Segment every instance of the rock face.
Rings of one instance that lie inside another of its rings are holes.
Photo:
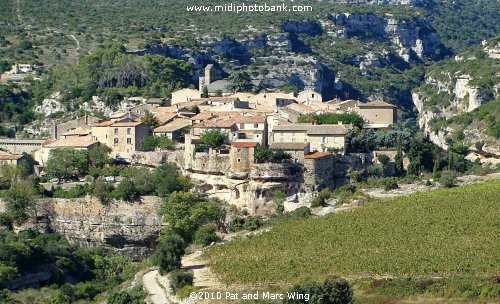
[[[384,37],[392,42],[398,49],[399,55],[407,61],[411,61],[411,55],[414,55],[421,59],[428,55],[434,54],[441,44],[438,34],[423,19],[409,20],[400,20],[388,15],[383,17],[373,14],[355,14],[341,13],[343,14],[331,15],[327,17],[333,21],[336,26],[340,26],[344,28],[344,35],[349,36],[361,34],[369,34]]]
[[[35,108],[35,112],[42,115],[46,117],[47,116],[60,112],[64,112],[66,111],[66,107],[62,104],[60,100],[61,94],[60,92],[54,92],[50,97],[43,100],[41,105],[40,105]]]
[[[137,259],[143,258],[151,254],[154,249],[156,240],[163,225],[161,218],[156,214],[161,201],[160,197],[142,197],[141,201],[132,203],[121,201],[113,201],[107,204],[103,204],[95,198],[86,197],[75,199],[46,199],[39,201],[39,213],[48,219],[48,229],[64,234],[71,243],[86,247],[94,246],[110,248],[118,253],[127,255]]]
[[[477,58],[474,53],[466,52],[455,57],[453,61],[449,60],[446,64],[428,72],[425,78],[425,83],[412,94],[412,100],[419,114],[418,122],[434,143],[445,149],[448,147],[447,139],[451,133],[458,128],[464,131],[465,138],[464,143],[474,150],[476,149],[474,143],[479,142],[484,142],[483,151],[494,154],[500,155],[500,142],[493,137],[485,134],[487,126],[484,122],[475,119],[474,111],[485,103],[492,102],[500,96],[500,84],[495,76],[495,69],[490,69],[491,65],[497,64],[492,57],[485,59]],[[455,125],[451,123],[436,125],[438,121],[442,122],[466,113],[472,113],[470,120],[466,125]],[[484,48],[483,50],[487,55],[490,48]]]

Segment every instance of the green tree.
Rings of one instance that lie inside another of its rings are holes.
[[[97,179],[93,185],[91,195],[97,198],[102,202],[100,203],[107,203],[112,197],[112,192],[114,189],[112,184],[106,181],[101,177]]]
[[[211,148],[217,148],[221,146],[223,146],[222,145],[226,139],[226,135],[223,130],[219,129],[211,129],[204,132],[200,135],[200,139],[203,144]]]
[[[141,122],[147,125],[152,129],[154,129],[160,125],[160,122],[157,117],[155,117],[153,113],[152,114],[149,110],[145,110],[145,113],[143,117],[141,118]]]
[[[29,216],[28,212],[31,210],[35,219],[36,219],[37,215],[35,202],[38,196],[37,185],[32,182],[33,181],[25,180],[14,183],[11,185],[10,189],[6,190],[2,195],[2,197],[6,203],[6,210],[9,214],[11,218],[19,224],[25,221]]]
[[[64,179],[74,178],[83,175],[88,172],[89,166],[89,155],[87,151],[78,150],[69,148],[64,148],[62,149],[55,149],[50,152],[49,160],[48,160],[45,168],[45,172],[50,176],[55,177],[59,180]]]
[[[396,149],[397,151],[395,157],[395,170],[397,175],[399,175],[403,173],[404,171],[403,156],[402,147],[402,141],[400,136],[398,136],[397,139]]]
[[[250,75],[244,71],[238,71],[230,75],[228,79],[230,83],[227,88],[230,91],[234,93],[239,92],[251,92],[254,88],[254,86],[251,81]]]
[[[210,245],[211,243],[216,242],[220,239],[219,238],[216,233],[217,229],[213,224],[208,224],[202,226],[198,228],[194,234],[193,238],[193,242],[204,246]]]
[[[193,283],[193,273],[191,272],[187,272],[179,269],[172,271],[170,278],[171,280],[171,286],[175,293],[176,292],[186,285],[192,285]]]
[[[126,178],[120,182],[120,184],[113,190],[113,195],[116,199],[120,199],[128,201],[133,201],[137,199],[139,195],[139,191],[136,189],[135,185],[130,179]]]
[[[198,228],[206,224],[213,224],[217,225],[225,213],[222,208],[217,205],[217,202],[211,201],[207,201],[198,195],[190,192],[174,192],[168,196],[160,206],[159,212],[164,218],[168,225],[167,229],[172,232],[179,235],[189,244],[192,240],[194,234]]]
[[[102,168],[110,163],[109,153],[111,152],[111,149],[104,144],[100,144],[100,145],[88,151],[88,155],[90,164],[91,167],[98,168]]]
[[[155,265],[159,266],[159,272],[163,275],[175,269],[179,269],[181,265],[181,258],[184,253],[185,243],[182,238],[178,235],[174,234],[168,234],[161,237],[159,244],[155,252],[153,259]]]
[[[202,90],[201,98],[207,98],[209,97],[208,88],[207,86],[204,86]]]

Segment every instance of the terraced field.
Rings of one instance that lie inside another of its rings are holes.
[[[212,247],[206,254],[212,268],[222,281],[229,283],[293,283],[307,279],[320,280],[327,275],[338,275],[355,278],[385,275],[404,277],[419,277],[463,275],[481,276],[498,275],[500,271],[500,180],[450,189],[443,189],[377,202],[354,211],[334,214],[320,218],[293,220],[280,224],[269,231],[244,240],[238,240]]]

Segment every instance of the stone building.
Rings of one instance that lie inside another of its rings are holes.
[[[56,123],[52,126],[51,135],[51,139],[59,139],[63,133],[65,133],[71,130],[83,127],[88,127],[97,123],[101,120],[98,117],[87,115],[62,123]]]
[[[28,161],[28,157],[25,155],[13,154],[6,152],[0,150],[0,166],[3,165],[9,165],[16,166],[20,165],[23,159]]]
[[[309,148],[310,152],[317,151],[325,152],[329,149],[339,149],[343,150],[345,147],[345,135],[350,125],[323,125],[301,124],[284,124],[280,125],[277,125],[273,128],[272,135],[273,136],[272,143],[309,143]]]
[[[303,177],[304,179],[304,185],[309,188],[313,191],[318,191],[324,188],[329,188],[331,189],[335,187],[335,178],[334,157],[331,153],[321,152],[316,152],[305,156]]]
[[[153,135],[158,136],[165,137],[178,142],[184,142],[184,134],[188,129],[191,125],[191,121],[188,119],[177,119],[173,121],[158,127],[153,130]]]
[[[255,142],[234,142],[231,144],[230,155],[230,159],[231,165],[230,169],[232,174],[235,175],[247,176],[251,169],[254,163],[254,154],[255,148],[259,146],[259,143]]]
[[[358,102],[355,111],[363,118],[364,122],[364,128],[382,129],[392,127],[397,121],[397,107],[388,103],[381,101],[374,101],[366,103]]]
[[[187,88],[173,92],[172,94],[171,101],[171,106],[182,103],[189,102],[193,99],[197,99],[201,98],[201,94],[199,90]]]
[[[96,125],[91,128],[91,134],[93,139],[105,144],[112,149],[112,153],[129,153],[137,151],[139,149],[139,145],[145,138],[151,134],[151,129],[146,125],[140,122],[132,121],[116,122],[106,121]]]
[[[287,153],[291,155],[293,159],[300,163],[303,163],[305,155],[309,154],[310,150],[310,145],[309,143],[301,142],[275,142],[270,144],[269,148],[272,150],[282,150]]]

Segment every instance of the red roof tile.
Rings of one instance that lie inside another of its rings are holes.
[[[331,155],[333,154],[326,152],[315,152],[311,154],[305,156],[305,159],[315,159],[320,158]]]
[[[260,144],[256,142],[233,142],[232,145],[233,147],[240,148],[255,148],[255,147]]]

